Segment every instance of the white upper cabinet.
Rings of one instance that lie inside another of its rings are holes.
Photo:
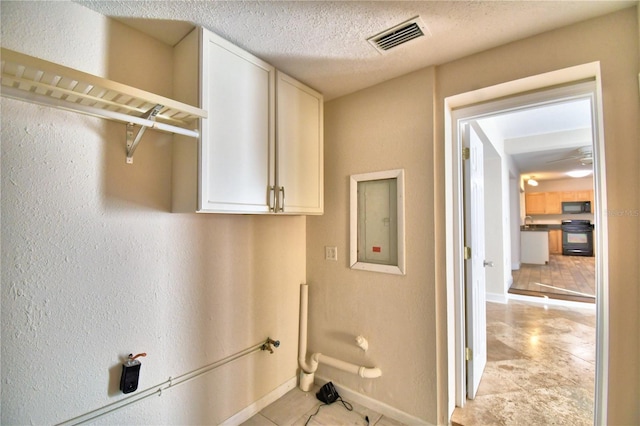
[[[276,149],[277,183],[277,211],[293,214],[323,214],[323,98],[321,94],[311,89],[278,70],[276,87],[277,91],[277,125],[276,129],[277,141]]]
[[[284,214],[321,214],[323,207],[323,181],[322,96],[285,75],[278,73],[278,82],[274,67],[204,29],[195,30],[174,48],[174,96],[184,101],[192,101],[208,112],[208,119],[201,120],[201,139],[198,146],[176,135],[174,145],[173,196],[173,210],[221,213]]]
[[[201,79],[202,95],[202,108],[208,111],[210,115],[202,130],[202,141],[200,149],[201,162],[200,179],[201,183],[199,211],[259,212],[267,212],[269,208],[267,201],[267,189],[274,173],[273,151],[275,125],[274,106],[275,68],[207,31],[203,31],[202,48],[202,74]]]

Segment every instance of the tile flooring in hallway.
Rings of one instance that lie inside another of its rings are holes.
[[[512,270],[513,280],[509,293],[535,296],[546,295],[552,298],[591,303],[595,303],[595,257],[554,255],[550,255],[548,265],[542,265],[522,264],[519,270]]]
[[[399,426],[403,424],[345,398],[352,407],[351,411],[338,401],[328,405],[323,405],[315,396],[320,386],[316,386],[309,392],[303,392],[298,386],[245,422],[242,426],[271,426],[276,425],[280,426],[291,425],[299,426],[310,425],[325,425],[329,426],[344,425]],[[310,418],[318,410],[317,414]]]
[[[487,363],[475,401],[468,400],[465,408],[456,408],[451,421],[465,426],[476,425],[593,425],[593,412],[595,369],[595,310],[591,304],[586,308],[550,307],[546,308],[542,305],[510,302],[506,304],[487,303],[487,336],[488,356]]]

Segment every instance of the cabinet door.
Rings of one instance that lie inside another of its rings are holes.
[[[562,200],[563,202],[567,202],[576,201],[577,200],[575,191],[563,191],[562,194]]]
[[[541,193],[525,193],[525,209],[527,215],[541,214],[545,214],[546,202],[545,193],[539,192]]]
[[[274,181],[274,155],[275,125],[274,108],[275,70],[272,66],[215,35],[203,29],[201,43],[201,106],[209,112],[209,118],[203,122],[200,150],[199,179],[200,183],[198,205],[200,211],[239,213],[269,213],[270,188]]]
[[[590,201],[592,198],[592,192],[594,191],[586,190],[582,190],[578,191],[575,191],[576,196],[576,200],[574,201]]]
[[[547,192],[545,198],[545,214],[562,214],[562,193],[558,192]]]
[[[562,254],[562,230],[549,230],[549,250],[550,254]]]
[[[281,72],[277,72],[277,103],[276,158],[278,211],[291,214],[323,214],[323,99],[322,95]]]

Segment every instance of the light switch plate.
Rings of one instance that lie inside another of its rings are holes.
[[[325,246],[325,260],[328,260],[337,261],[337,247],[335,246]]]

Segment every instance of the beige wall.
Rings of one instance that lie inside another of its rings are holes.
[[[638,122],[639,113],[638,90],[638,35],[636,10],[632,8],[611,15],[567,27],[461,59],[437,68],[437,124],[443,121],[443,102],[445,97],[529,76],[593,61],[601,61],[604,113],[608,211],[638,211],[640,200],[640,178],[638,164],[640,153]],[[609,277],[610,317],[608,322],[610,338],[609,367],[609,424],[637,424],[640,420],[640,414],[637,402],[640,398],[640,372],[638,360],[640,319],[637,308],[640,304],[637,284],[640,280],[640,272],[638,262],[640,222],[638,216],[610,216],[606,217],[609,229]],[[436,173],[440,182],[445,178],[442,166],[444,131],[438,124],[437,137]],[[436,263],[444,262],[444,239],[438,239]],[[442,186],[439,182],[436,186],[439,192],[439,211],[444,201]],[[438,289],[447,287],[443,276],[438,276]],[[445,303],[440,297],[437,303]],[[445,225],[442,220],[437,226]]]
[[[602,61],[609,208],[624,211],[640,208],[638,101],[639,46],[636,10],[628,10],[465,58],[440,67],[425,69],[327,103],[325,113],[326,215],[306,219],[298,217],[242,217],[170,214],[171,138],[151,131],[144,136],[133,166],[124,165],[124,126],[2,98],[2,423],[56,423],[118,400],[119,356],[145,350],[141,387],[150,386],[244,348],[269,335],[283,341],[275,356],[259,353],[108,418],[114,423],[219,423],[296,374],[298,286],[306,278],[310,285],[309,349],[354,362],[380,366],[384,376],[368,381],[321,367],[319,374],[429,422],[446,423],[446,287],[444,277],[444,212],[443,97],[535,74],[595,60]],[[170,96],[170,49],[74,3],[2,3],[2,45]],[[611,319],[609,424],[640,424],[639,343],[640,267],[637,261],[640,233],[637,216],[610,216],[609,220]],[[407,242],[407,275],[402,277],[348,269],[348,175],[396,168],[406,170]],[[324,245],[338,245],[339,262],[323,261]],[[370,350],[365,354],[351,342],[358,333],[369,339]]]
[[[525,184],[525,192],[548,192],[565,191],[588,190],[594,190],[594,185],[593,176],[588,176],[590,177],[561,179],[545,181],[540,181],[538,186],[534,187]]]
[[[118,391],[121,358],[130,353],[147,352],[142,361],[140,391],[157,385],[256,344],[269,336],[283,342],[273,355],[257,352],[190,382],[114,413],[101,421],[111,424],[217,424],[248,406],[296,375],[298,302],[299,284],[305,280],[305,219],[301,217],[257,217],[171,213],[171,135],[146,131],[132,165],[125,164],[125,125],[13,100],[1,98],[2,190],[1,210],[2,254],[2,414],[1,424],[56,424],[117,401],[124,396]],[[2,2],[2,46],[110,78],[170,97],[173,49],[72,2]]]
[[[433,227],[425,225],[433,222],[433,210],[431,206],[432,171],[428,165],[433,162],[431,125],[433,93],[431,89],[434,69],[425,69],[325,104],[325,216],[307,218],[307,271],[310,305],[309,332],[309,350],[359,364],[380,367],[384,373],[379,379],[364,379],[321,366],[318,373],[343,385],[415,416],[434,421],[436,383],[435,346],[430,337],[435,334],[434,277],[432,258],[433,249]],[[349,269],[349,176],[353,174],[394,169],[405,169],[407,276],[400,276]],[[338,246],[339,262],[324,261],[324,248],[328,246]],[[365,353],[355,346],[354,337],[360,334],[369,340],[369,350]]]
[[[638,211],[640,195],[638,124],[638,31],[636,9],[627,10],[513,43],[437,67],[420,71],[327,103],[325,120],[326,214],[307,220],[307,275],[310,286],[310,349],[350,361],[376,365],[383,369],[382,378],[368,381],[325,368],[320,373],[337,382],[429,422],[443,424],[447,422],[447,354],[444,206],[444,101],[446,97],[533,75],[594,61],[601,61],[604,111],[608,203],[609,209]],[[640,397],[640,372],[638,360],[640,319],[638,315],[640,270],[637,262],[640,231],[638,216],[609,216],[609,281],[610,287],[609,424],[637,424],[640,420],[637,401]],[[348,261],[348,178],[350,174],[396,168],[406,169],[407,237],[407,274],[403,277],[349,270]],[[370,340],[370,349],[365,356],[352,343],[353,336],[361,333]],[[323,260],[324,245],[336,245],[341,256],[337,263]]]

